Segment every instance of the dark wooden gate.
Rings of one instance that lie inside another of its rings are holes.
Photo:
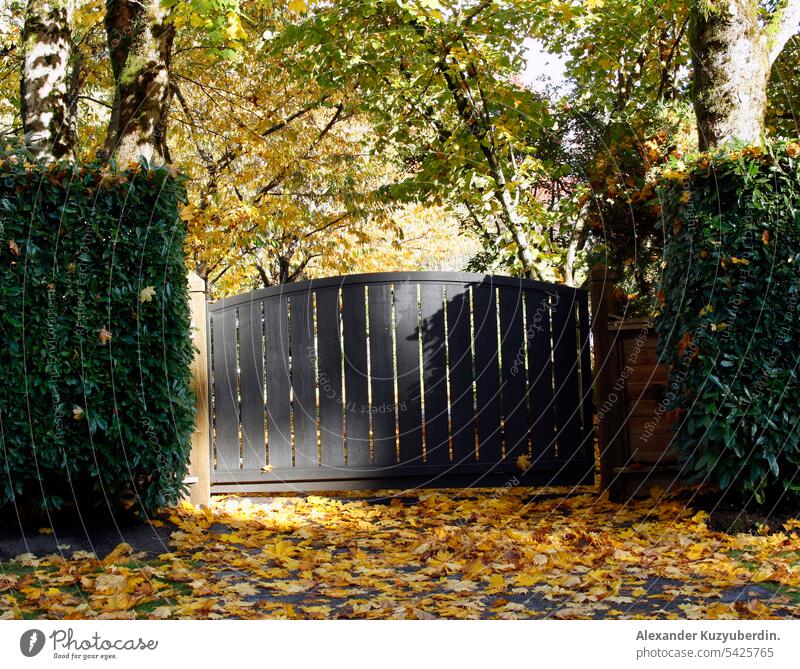
[[[593,466],[588,293],[578,289],[517,279],[460,273],[421,272],[356,275],[283,285],[216,301],[209,305],[212,491],[308,490],[424,486],[473,486],[580,483],[591,479]]]

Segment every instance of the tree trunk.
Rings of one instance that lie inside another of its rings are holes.
[[[110,121],[103,153],[109,157],[114,156],[119,164],[126,165],[143,157],[151,164],[168,160],[165,137],[166,120],[171,94],[169,83],[169,69],[174,38],[174,26],[166,20],[167,10],[162,7],[160,0],[108,0],[105,22],[115,86],[115,92]]]
[[[69,61],[72,48],[70,27],[72,18],[72,0],[28,0],[22,38],[23,58],[20,88],[21,112],[24,133],[28,136],[29,149],[41,160],[59,159],[68,155],[72,148],[72,134],[70,130]]]
[[[767,100],[767,87],[772,64],[791,35],[796,32],[800,6],[799,0],[789,0],[774,12],[763,28],[759,22],[759,3],[755,0],[727,0],[721,3],[710,3],[703,0],[695,0],[691,8],[689,36],[694,71],[692,97],[698,125],[699,146],[702,151],[735,139],[754,144],[759,143],[764,130],[764,119]]]

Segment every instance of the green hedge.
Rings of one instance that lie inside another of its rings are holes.
[[[713,482],[761,502],[800,490],[800,386],[797,372],[800,352],[800,144],[779,142],[762,147],[732,149],[720,155],[701,155],[688,166],[673,165],[660,189],[666,240],[663,282],[663,310],[656,324],[661,346],[671,363],[670,383],[663,408],[672,411],[678,452],[693,478]]]
[[[0,158],[0,373],[0,427],[1,463],[0,504],[35,504],[58,508],[67,499],[113,507],[129,503],[131,496],[148,511],[173,501],[182,489],[193,424],[193,404],[189,367],[193,352],[190,336],[187,277],[183,251],[185,229],[176,212],[185,195],[181,181],[169,169],[110,171],[107,165],[35,165],[22,149],[7,148]]]

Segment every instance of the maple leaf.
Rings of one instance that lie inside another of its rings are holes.
[[[478,590],[478,586],[474,581],[454,580],[448,580],[447,589],[457,593],[468,592]]]
[[[133,549],[130,544],[124,542],[117,545],[102,561],[102,565],[111,565],[118,562],[124,561],[133,554]]]
[[[94,586],[95,591],[102,594],[108,594],[117,593],[123,590],[127,585],[127,580],[124,575],[116,573],[108,573],[106,574],[101,574],[95,579]]]
[[[249,583],[238,583],[227,587],[227,592],[232,592],[244,597],[257,595],[260,591]]]
[[[488,580],[488,587],[486,592],[490,594],[498,592],[506,589],[506,582],[504,578],[501,574],[493,574]]]
[[[171,617],[173,614],[173,607],[164,605],[157,607],[151,612],[150,617],[157,619],[165,619]]]
[[[524,472],[531,468],[532,464],[532,459],[530,455],[526,454],[517,457],[515,462],[517,469]]]
[[[98,331],[98,337],[101,343],[104,344],[108,343],[112,339],[112,335],[110,331],[104,327]]]
[[[530,574],[524,573],[516,576],[513,581],[514,585],[524,587],[528,587],[533,586],[541,582],[542,578],[539,574]]]

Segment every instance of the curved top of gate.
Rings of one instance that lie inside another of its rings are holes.
[[[383,272],[354,274],[314,279],[290,283],[259,289],[214,301],[209,304],[209,309],[218,310],[257,300],[313,290],[350,285],[363,285],[393,283],[421,283],[426,282],[472,284],[488,284],[493,286],[557,292],[566,295],[573,296],[577,293],[586,293],[585,290],[564,285],[506,276],[463,272],[420,271],[418,272]]]

